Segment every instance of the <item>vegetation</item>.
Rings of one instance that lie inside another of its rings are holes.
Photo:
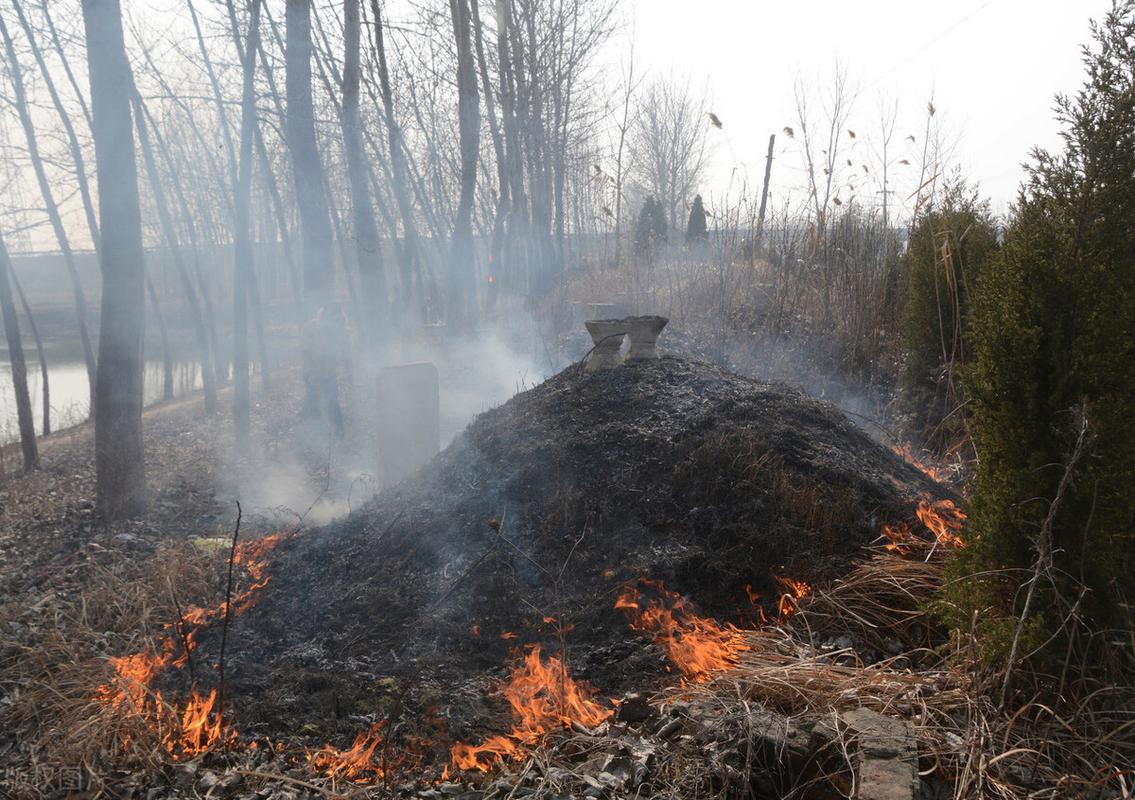
[[[699,193],[694,198],[691,206],[687,224],[685,241],[687,246],[696,245],[708,241],[707,220],[702,198]]]
[[[972,288],[998,247],[998,231],[987,202],[958,179],[948,186],[937,204],[919,218],[911,233],[905,257],[907,292],[903,336],[905,359],[902,381],[904,407],[912,418],[912,428],[930,449],[940,453],[966,438],[965,400],[960,381],[959,368],[970,361],[972,350],[970,328]]]
[[[972,492],[971,545],[958,561],[954,574],[964,577],[949,594],[956,605],[955,623],[966,626],[974,618],[991,657],[1004,662],[1014,649],[1059,671],[1070,657],[1083,667],[1130,667],[1109,644],[1108,628],[1132,629],[1131,599],[1135,596],[1135,419],[1129,405],[1135,393],[1135,182],[1135,2],[1118,3],[1094,31],[1094,43],[1083,52],[1088,79],[1076,95],[1057,99],[1065,146],[1059,154],[1036,150],[1000,253],[979,278],[973,305],[974,360],[964,373],[973,412],[973,437],[979,459]]]
[[[652,194],[645,199],[639,214],[634,236],[634,250],[636,255],[649,261],[653,260],[658,250],[668,242],[668,226],[663,208],[656,200]]]
[[[838,545],[853,522],[880,542],[831,564],[831,583],[796,586],[776,630],[751,622],[731,742],[751,735],[750,702],[795,715],[871,706],[916,728],[924,768],[962,797],[1130,796],[1135,693],[1135,389],[1135,0],[1115,0],[1083,51],[1083,88],[1056,101],[1063,146],[1033,152],[1015,206],[1002,217],[957,167],[934,103],[909,131],[886,100],[871,114],[845,72],[794,89],[795,111],[769,139],[765,160],[743,160],[729,114],[683,76],[642,75],[630,46],[616,72],[609,57],[621,0],[450,0],[446,3],[172,0],[169,26],[148,24],[144,5],[111,0],[6,0],[0,12],[0,306],[13,400],[0,447],[0,620],[17,644],[0,652],[20,677],[0,680],[0,711],[15,694],[23,731],[58,720],[16,746],[40,747],[64,728],[83,748],[56,762],[114,765],[84,717],[113,657],[184,615],[179,603],[201,591],[194,549],[182,543],[155,558],[141,547],[220,534],[230,500],[277,514],[315,490],[295,529],[354,510],[372,487],[376,372],[386,366],[431,359],[464,407],[453,424],[581,358],[580,314],[668,316],[663,348],[761,379],[789,381],[825,400],[949,487],[950,518],[927,521],[931,483],[911,484],[911,518],[877,523],[879,504],[789,481],[745,437],[694,455],[678,473],[710,522],[745,506],[782,516],[777,545],[784,556],[807,534]],[[85,406],[62,424],[50,400],[43,330],[69,342]],[[143,413],[144,400],[174,399],[174,359],[184,360],[186,401]],[[714,150],[734,161],[726,187],[708,180]],[[161,358],[161,392],[144,393],[147,359]],[[514,518],[487,523],[517,553]],[[494,392],[514,355],[519,379],[500,396]],[[39,434],[87,418],[95,425],[48,439]],[[34,269],[43,249],[55,251],[49,280]],[[823,445],[789,425],[801,452]],[[126,585],[146,602],[118,603]],[[874,455],[917,479],[877,448]]]

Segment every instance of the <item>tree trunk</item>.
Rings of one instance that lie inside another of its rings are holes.
[[[47,436],[52,432],[50,409],[49,371],[41,336],[33,313],[14,267],[10,271],[11,282],[14,287],[28,321],[35,345],[40,366],[42,385],[42,435]]]
[[[417,255],[416,226],[410,200],[401,130],[398,125],[394,110],[393,94],[387,62],[381,12],[378,0],[371,0],[372,14],[374,18],[375,42],[378,59],[380,90],[388,133],[394,192],[403,226],[403,244],[400,254],[402,304],[401,313],[405,314],[409,310],[413,268]],[[402,319],[402,333],[406,334],[406,320]]]
[[[174,372],[168,330],[158,296],[148,268],[145,274],[145,284],[147,292],[158,328],[161,345],[163,372],[162,395],[164,400],[168,401],[174,399]]]
[[[141,514],[145,507],[145,475],[142,426],[144,315],[144,258],[130,101],[133,82],[125,49],[119,0],[82,0],[90,81],[102,241],[101,259],[103,278],[99,356],[95,400],[96,504],[105,519],[122,519]]]
[[[305,315],[309,318],[333,298],[332,241],[329,213],[315,131],[311,78],[311,0],[286,0],[286,54],[287,138],[293,169],[303,242]]]
[[[80,194],[93,247],[97,253],[101,245],[96,214],[85,167],[85,162],[79,142],[69,115],[56,88],[51,72],[46,63],[33,31],[22,9],[20,0],[12,0],[15,12],[28,40],[34,57],[40,69],[40,76],[43,80],[65,131],[76,171],[77,187]],[[69,63],[64,59],[65,70],[70,74]],[[43,13],[47,14],[46,5]]]
[[[475,44],[487,118],[496,158],[498,193],[489,248],[487,307],[494,307],[499,287],[499,275],[504,244],[505,220],[509,212],[510,195],[504,142],[494,106],[483,39],[483,27],[480,17],[478,0],[470,0]]]
[[[21,70],[12,39],[2,17],[0,17],[0,35],[3,39],[9,65],[9,70],[15,96],[15,106],[25,134],[29,156],[52,229],[61,252],[71,281],[79,335],[88,377],[89,395],[93,406],[96,367],[95,356],[88,330],[86,300],[62,218],[39,152],[37,139],[28,104]]]
[[[216,380],[207,331],[193,283],[181,252],[176,229],[161,180],[153,150],[151,146],[141,95],[134,89],[135,121],[144,162],[150,181],[163,235],[172,257],[189,306],[196,339],[201,367],[205,410],[207,414],[211,415],[217,412],[217,399]]]
[[[3,318],[4,330],[7,343],[17,409],[18,426],[20,432],[24,470],[34,469],[38,463],[38,450],[27,380],[26,362],[23,351],[18,321],[9,278],[11,263],[5,244],[0,240],[0,314]]]
[[[365,352],[372,355],[382,331],[379,321],[388,313],[385,281],[382,266],[378,230],[368,185],[367,160],[362,139],[362,128],[359,109],[361,36],[360,29],[360,0],[344,0],[344,26],[345,54],[342,87],[342,125],[351,195],[355,241],[361,284],[362,306],[360,317]]]
[[[249,28],[243,53],[243,77],[238,175],[236,187],[235,210],[234,318],[234,417],[237,445],[240,450],[248,449],[250,431],[250,396],[248,360],[247,306],[250,283],[254,279],[250,221],[253,144],[256,120],[255,93],[255,66],[258,47],[261,0],[250,0]],[[262,370],[266,370],[268,365],[262,363]]]
[[[459,132],[459,146],[461,162],[459,202],[455,217],[448,278],[448,317],[450,329],[464,332],[470,324],[470,310],[473,303],[474,285],[473,279],[474,259],[472,228],[472,214],[476,188],[477,168],[480,146],[480,113],[477,84],[477,77],[471,35],[471,15],[468,0],[449,0],[457,53],[457,69]]]
[[[208,337],[210,351],[213,361],[212,369],[215,383],[223,382],[227,376],[228,366],[218,344],[216,317],[211,295],[201,267],[200,246],[198,239],[198,222],[194,218],[194,213],[182,185],[181,170],[173,156],[161,132],[147,107],[143,105],[142,110],[154,135],[154,141],[165,166],[185,224],[192,261],[195,292],[199,291],[203,311],[204,323]]]

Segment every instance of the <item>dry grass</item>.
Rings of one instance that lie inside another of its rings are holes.
[[[127,704],[116,708],[98,698],[100,687],[110,684],[116,674],[108,658],[155,648],[165,626],[178,619],[177,605],[201,604],[218,583],[219,565],[216,553],[200,553],[188,544],[162,546],[151,558],[139,562],[126,560],[106,566],[92,560],[84,564],[83,590],[72,598],[49,598],[49,613],[8,652],[3,667],[5,690],[11,700],[4,716],[9,724],[26,732],[43,759],[69,765],[84,764],[93,775],[99,771],[94,767],[110,758],[152,770],[159,765],[161,732],[153,729]],[[25,624],[18,618],[5,620],[9,627]],[[17,617],[17,609],[7,608],[8,613]]]

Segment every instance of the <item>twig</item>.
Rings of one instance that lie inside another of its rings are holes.
[[[177,620],[175,626],[176,631],[186,654],[186,664],[190,679],[191,686],[196,686],[196,682],[189,639],[184,629],[184,624],[185,616],[180,603],[174,591],[171,578],[167,574],[167,584],[172,602],[173,601],[177,615]]]
[[[1087,409],[1082,405],[1079,410],[1080,430],[1070,459],[1062,475],[1037,540],[1037,555],[1021,615],[1015,627],[1000,694],[999,707],[1004,708],[1010,687],[1022,633],[1028,620],[1040,578],[1052,567],[1052,537],[1055,518],[1072,478],[1075,468],[1083,453],[1089,429]]]
[[[238,513],[231,545],[228,566],[228,571],[221,643],[219,653],[219,660],[218,713],[218,718],[223,721],[225,685],[225,653],[231,614],[231,602],[234,566],[242,516],[242,508],[238,500],[237,505]]]

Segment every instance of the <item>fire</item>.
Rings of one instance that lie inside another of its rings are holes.
[[[884,525],[882,529],[882,534],[888,541],[884,548],[888,551],[896,553],[900,555],[906,555],[909,551],[909,545],[915,540],[910,528],[905,522],[901,522],[894,525]]]
[[[175,758],[189,757],[200,754],[236,737],[236,729],[224,722],[216,688],[204,696],[194,687],[184,705],[165,703],[160,691],[152,690],[153,680],[169,666],[180,667],[186,663],[194,646],[196,628],[224,617],[225,601],[211,607],[190,606],[176,623],[167,624],[160,647],[109,659],[115,674],[114,679],[96,690],[94,699],[113,710],[124,710],[153,729],[162,732],[161,741],[168,753]],[[243,569],[248,579],[246,585],[237,588],[232,597],[233,613],[238,614],[253,606],[258,593],[271,579],[267,573],[270,555],[285,534],[278,533],[240,544],[234,555],[234,563]],[[176,653],[179,634],[183,640],[182,653]]]
[[[967,516],[950,500],[929,501],[925,499],[920,501],[916,514],[923,525],[934,535],[936,544],[945,547],[957,549],[965,547],[966,543],[960,534]],[[884,549],[904,556],[910,552],[911,546],[921,541],[914,533],[905,521],[892,525],[885,525],[882,530],[882,534],[888,541]]]
[[[153,680],[171,661],[173,649],[172,640],[166,640],[161,654],[148,650],[121,657],[111,657],[110,662],[115,671],[116,678],[114,683],[100,686],[96,694],[96,698],[115,709],[125,706],[136,714],[142,714],[150,700],[150,685]]]
[[[359,733],[350,748],[342,750],[327,746],[309,755],[309,761],[328,777],[356,782],[372,782],[382,779],[386,772],[381,763],[381,756],[376,753],[383,742],[382,724],[373,724],[370,729]]]
[[[773,578],[777,581],[784,590],[778,601],[778,613],[781,620],[785,619],[795,613],[798,607],[798,601],[811,593],[811,586],[805,582],[797,581],[786,576],[773,574]]]
[[[502,693],[509,704],[516,722],[510,734],[491,737],[479,745],[458,742],[453,745],[451,752],[452,763],[457,769],[487,771],[506,758],[518,759],[527,749],[553,730],[578,724],[588,728],[598,726],[612,714],[610,709],[594,701],[594,692],[587,683],[573,681],[563,660],[556,656],[542,657],[540,645],[532,645],[516,665],[502,687]]]
[[[929,477],[937,482],[945,482],[948,477],[941,468],[926,463],[914,454],[911,444],[902,444],[904,445],[891,447],[893,452],[905,461],[918,469]]]
[[[615,607],[624,612],[633,630],[652,634],[656,644],[666,652],[670,660],[682,673],[685,679],[694,682],[705,682],[712,673],[734,667],[741,652],[749,649],[741,630],[731,625],[722,626],[713,620],[697,615],[688,601],[675,592],[668,591],[661,582],[639,579],[638,585],[628,584],[616,600]],[[660,595],[660,599],[647,598],[644,605],[640,604],[640,585]]]
[[[174,708],[175,722],[170,731],[163,739],[163,743],[169,753],[178,757],[190,757],[209,751],[219,744],[236,738],[235,728],[225,725],[217,704],[217,689],[211,690],[208,695],[203,697],[194,688],[189,699],[179,713]],[[159,692],[156,699],[160,703],[161,697]]]
[[[950,500],[941,500],[935,501],[921,500],[916,512],[919,519],[934,535],[939,544],[955,548],[965,548],[965,541],[959,536],[967,516]]]

